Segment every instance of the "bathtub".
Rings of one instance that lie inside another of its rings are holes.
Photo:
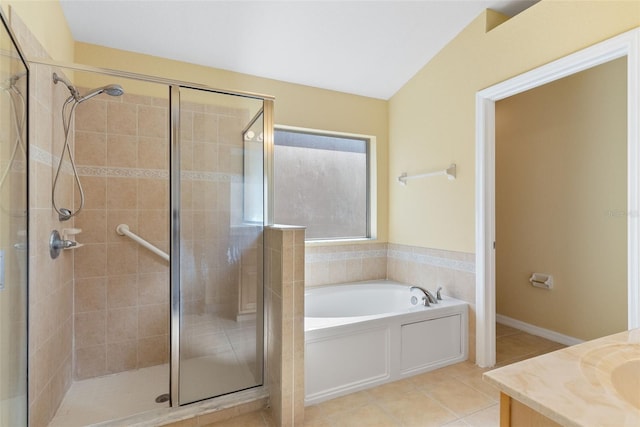
[[[445,296],[436,304],[426,307],[419,302],[423,295],[419,290],[410,291],[410,285],[385,280],[326,286],[307,289],[305,293],[305,404],[310,405],[339,396],[400,379],[466,360],[468,355],[467,342],[467,303]]]

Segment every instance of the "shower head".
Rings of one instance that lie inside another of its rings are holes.
[[[90,99],[102,93],[105,93],[111,96],[121,96],[124,92],[123,88],[119,85],[115,84],[112,84],[95,89],[86,94],[81,96],[77,89],[69,82],[55,73],[53,73],[53,79],[54,83],[61,82],[66,85],[70,92],[74,100],[78,103],[80,103]]]
[[[111,85],[104,86],[96,89],[84,95],[77,98],[77,102],[80,103],[92,98],[102,93],[106,93],[107,95],[114,96],[120,96],[124,94],[124,90],[120,85],[114,84],[109,84]]]

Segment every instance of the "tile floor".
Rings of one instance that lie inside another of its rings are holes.
[[[415,426],[420,427],[439,426],[456,427],[497,427],[499,423],[499,392],[481,379],[481,375],[488,369],[482,369],[469,362],[463,362],[458,364],[328,401],[305,408],[305,427],[401,427]],[[496,326],[497,343],[497,366],[502,366],[562,348],[563,345],[500,324]],[[263,410],[214,424],[208,427],[269,427],[273,425],[267,411]]]

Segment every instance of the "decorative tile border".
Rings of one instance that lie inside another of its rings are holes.
[[[29,154],[30,160],[38,162],[43,164],[52,168],[57,168],[60,158],[59,156],[56,156],[41,148],[31,144],[29,147]],[[69,161],[65,160],[62,166],[62,171],[68,174],[72,174],[73,172],[71,165]]]
[[[388,252],[388,258],[392,258],[398,260],[411,262],[454,270],[471,273],[475,273],[475,263],[459,260],[417,253],[409,251],[404,251],[389,249]]]
[[[129,168],[106,167],[84,166],[79,166],[77,169],[79,176],[94,176],[114,178],[142,178],[167,180],[171,177],[168,169],[151,169]],[[227,182],[238,183],[243,183],[242,175],[217,172],[195,171],[182,171],[181,176],[182,180],[191,181]]]
[[[215,172],[191,171],[182,171],[181,174],[182,179],[190,181],[201,181],[222,182],[243,183],[244,181],[242,175],[238,174]]]
[[[91,176],[115,178],[137,178],[160,179],[167,180],[170,176],[168,169],[149,169],[108,167],[96,166],[77,166],[78,176]],[[243,175],[217,172],[195,171],[183,171],[181,174],[182,179],[189,181],[199,181],[220,182],[243,183]],[[50,167],[56,167],[59,161],[59,157],[55,156],[39,147],[32,145],[30,147],[30,159],[37,162],[44,164]],[[63,165],[63,172],[72,173],[71,164],[66,160]]]
[[[108,167],[84,166],[78,166],[77,171],[80,176],[91,176],[115,178],[139,178],[162,179],[169,179],[169,174],[168,170],[149,169],[127,168]]]
[[[413,247],[407,246],[405,251],[396,248],[392,249],[358,250],[354,251],[341,250],[340,246],[336,246],[334,252],[327,252],[313,253],[308,249],[305,258],[306,263],[332,262],[339,261],[376,258],[385,258],[409,262],[471,273],[475,273],[475,262],[465,261],[462,260],[417,253],[413,251]]]
[[[318,253],[305,253],[305,262],[308,263],[327,262],[334,261],[351,260],[373,258],[387,258],[387,249],[381,250],[373,250],[332,252]]]

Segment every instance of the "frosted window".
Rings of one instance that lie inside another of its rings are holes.
[[[274,219],[277,224],[298,225],[307,226],[307,239],[344,239],[369,237],[368,186],[368,155],[369,141],[365,139],[282,130],[275,130],[274,166]]]

